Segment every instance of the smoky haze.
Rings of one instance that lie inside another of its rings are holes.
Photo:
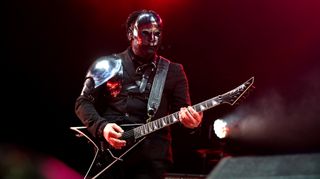
[[[312,152],[319,151],[320,147],[320,116],[320,93],[319,71],[314,70],[296,79],[292,79],[290,85],[285,84],[285,88],[275,88],[266,90],[251,102],[239,106],[235,112],[224,118],[228,123],[231,129],[230,138],[240,143],[249,148],[258,148],[260,152]]]

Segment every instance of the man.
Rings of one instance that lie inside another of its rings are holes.
[[[124,124],[139,124],[158,119],[179,110],[177,118],[186,128],[194,129],[198,127],[202,120],[203,116],[202,112],[197,112],[192,108],[189,95],[188,81],[181,64],[174,63],[158,55],[157,52],[161,42],[163,25],[160,17],[156,12],[149,10],[143,10],[131,13],[127,20],[127,35],[130,45],[124,52],[99,58],[90,67],[86,77],[83,89],[80,96],[76,99],[75,110],[77,115],[93,136],[100,141],[105,141],[114,149],[118,151],[127,147],[128,142],[122,138],[125,130],[123,128]],[[122,162],[118,161],[114,166],[104,172],[105,178],[129,178],[162,179],[172,161],[171,142],[170,127],[165,127],[150,134],[140,143],[125,155]],[[160,67],[161,63],[170,65],[167,72],[161,97],[161,103],[157,106],[150,106],[148,102],[157,71]]]

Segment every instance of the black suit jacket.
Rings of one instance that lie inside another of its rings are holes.
[[[135,65],[128,49],[121,53],[115,55],[122,59],[123,70],[122,89],[118,96],[110,98],[110,95],[105,94],[109,92],[105,89],[105,85],[101,85],[98,89],[94,89],[95,91],[94,101],[85,95],[81,95],[77,98],[75,106],[75,112],[84,125],[86,125],[91,134],[98,139],[105,140],[103,137],[103,129],[107,123],[113,122],[120,123],[145,123],[147,116],[147,103],[154,74],[151,74],[148,83],[146,91],[142,93],[137,92],[133,90],[128,90],[137,85],[142,75],[136,73]],[[191,105],[189,93],[188,81],[182,65],[177,63],[171,62],[168,71],[160,105],[153,119],[157,119],[180,110],[181,107]],[[156,160],[165,160],[172,161],[171,142],[171,137],[170,128],[167,127],[150,134],[134,151],[130,152],[129,156],[143,160],[153,159]]]

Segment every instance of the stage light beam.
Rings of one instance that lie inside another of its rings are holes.
[[[222,138],[220,139],[225,138],[228,136],[228,135],[230,131],[230,129],[231,128],[227,127],[227,122],[222,119],[219,119],[215,120],[215,121],[213,125],[214,131],[217,137]]]

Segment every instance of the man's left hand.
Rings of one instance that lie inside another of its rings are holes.
[[[187,106],[189,107],[184,107],[180,109],[179,114],[179,119],[180,121],[185,127],[190,128],[195,128],[199,126],[202,120],[203,116],[203,112],[198,112],[194,110],[191,106]]]

